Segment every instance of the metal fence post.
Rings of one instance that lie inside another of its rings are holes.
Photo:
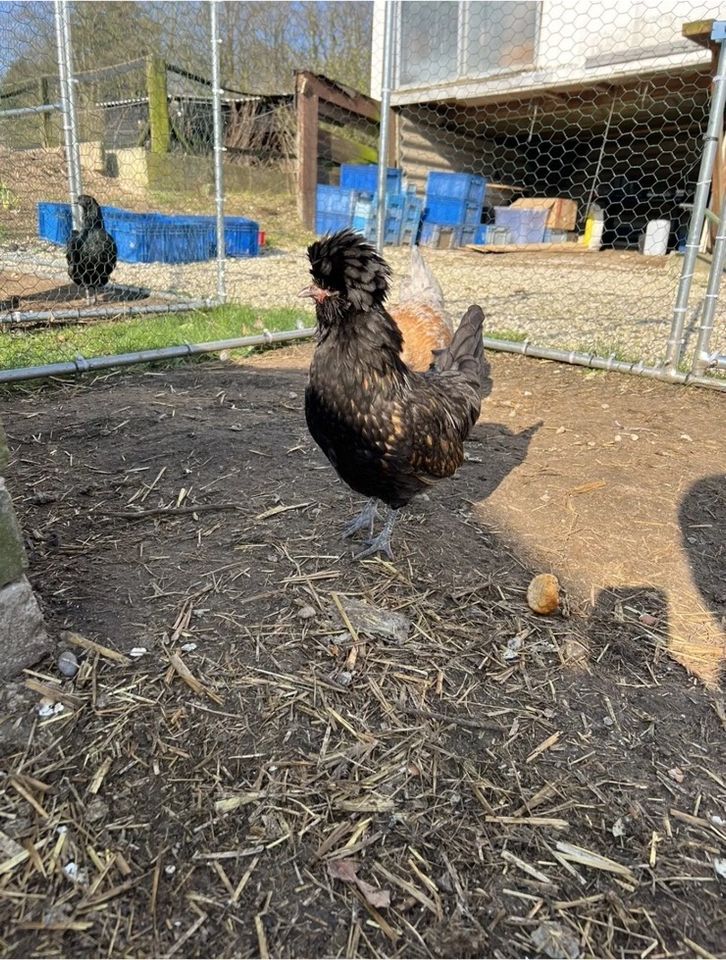
[[[693,279],[703,226],[719,139],[723,126],[724,106],[726,102],[726,45],[721,40],[717,70],[713,80],[713,88],[708,125],[704,140],[704,146],[679,284],[667,348],[665,366],[672,373],[677,373],[682,351],[685,322],[691,284]]]
[[[710,339],[712,332],[723,272],[726,265],[726,196],[723,202],[720,212],[720,221],[714,244],[708,282],[692,365],[692,370],[695,375],[702,376],[710,364],[710,359],[708,351]]]
[[[378,183],[376,221],[376,246],[379,252],[383,251],[385,236],[385,220],[388,156],[390,133],[390,112],[391,90],[393,79],[394,38],[395,32],[395,0],[386,0],[383,45],[380,119],[378,157]]]
[[[217,255],[217,297],[222,304],[226,300],[225,263],[226,247],[225,240],[223,162],[224,144],[222,106],[222,92],[220,74],[220,47],[221,39],[219,35],[217,0],[210,0],[210,31],[213,98],[214,156],[214,182],[216,217]]]
[[[59,76],[62,106],[64,138],[66,154],[70,200],[74,227],[78,228],[80,224],[76,200],[82,190],[81,170],[72,62],[72,45],[69,12],[66,0],[55,0],[55,18]]]

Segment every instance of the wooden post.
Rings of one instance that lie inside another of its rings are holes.
[[[157,55],[152,55],[147,58],[146,67],[146,81],[149,109],[149,120],[151,135],[151,152],[159,154],[168,153],[170,146],[170,126],[167,93],[167,76],[166,65],[163,59]]]
[[[42,125],[43,143],[44,147],[50,147],[52,143],[52,124],[51,113],[47,111],[41,115],[42,121]],[[39,93],[40,105],[45,105],[49,103],[50,92],[49,85],[49,78],[46,76],[41,76],[39,80]]]
[[[317,174],[318,134],[318,96],[305,74],[299,73],[296,77],[297,152],[297,177],[298,211],[302,224],[309,230],[315,230],[315,217]]]

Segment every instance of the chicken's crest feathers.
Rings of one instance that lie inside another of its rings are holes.
[[[311,274],[315,283],[323,289],[335,291],[355,309],[363,311],[383,305],[388,293],[390,268],[369,243],[360,235],[349,229],[345,229],[316,241],[308,247],[307,253],[311,266]]]

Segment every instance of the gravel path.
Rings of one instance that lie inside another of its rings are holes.
[[[578,253],[533,253],[485,255],[465,250],[426,250],[426,257],[439,280],[452,314],[462,314],[471,302],[481,302],[487,315],[487,329],[499,334],[515,331],[538,344],[589,351],[652,362],[662,359],[671,322],[672,310],[682,262],[681,257],[647,258],[632,252]],[[310,307],[296,296],[308,277],[304,246],[288,252],[270,251],[255,259],[228,260],[226,278],[229,300],[263,308],[283,306],[310,312]],[[217,266],[212,262],[173,265],[119,263],[113,278],[117,283],[148,287],[155,291],[174,291],[198,300],[215,295]],[[2,261],[14,269],[22,268],[41,276],[65,278],[65,264],[62,251],[49,245],[6,251]],[[700,265],[692,287],[688,343],[692,347],[706,283],[707,268]],[[393,300],[397,298],[399,281],[408,267],[408,248],[388,248],[385,253],[394,271]],[[726,307],[719,308],[711,349],[726,349]]]

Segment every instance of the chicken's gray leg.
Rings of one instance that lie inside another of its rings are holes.
[[[383,529],[379,535],[367,541],[365,549],[354,555],[354,559],[359,560],[373,555],[379,553],[385,554],[390,560],[394,559],[390,541],[392,532],[398,513],[398,509],[390,509]]]
[[[378,510],[375,498],[370,498],[367,502],[361,513],[344,529],[342,536],[344,540],[352,536],[358,531],[362,529],[367,530],[369,538],[373,536],[374,523],[378,515]]]

